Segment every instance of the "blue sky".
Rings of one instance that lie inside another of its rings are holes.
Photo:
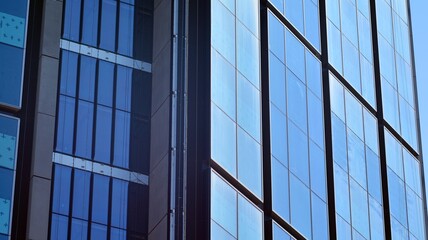
[[[423,148],[422,149],[425,159],[428,159],[428,84],[428,26],[427,28],[428,20],[427,14],[428,6],[428,1],[424,0],[409,0],[411,5],[413,35],[415,58],[415,63],[417,79],[419,100],[420,121],[421,125],[422,139]],[[428,178],[428,161],[425,165],[425,178]],[[428,184],[427,186],[426,185],[428,191]]]

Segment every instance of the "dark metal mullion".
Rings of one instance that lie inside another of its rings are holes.
[[[81,58],[82,58],[80,54],[78,54],[77,64],[76,79],[76,86],[75,99],[74,97],[75,103],[74,119],[73,136],[73,144],[71,154],[72,155],[74,156],[76,151],[76,145],[77,139],[76,141],[77,134],[78,114],[79,99],[80,79],[80,74]]]
[[[271,161],[271,155],[270,151],[271,147],[270,136],[270,111],[269,88],[269,49],[268,42],[269,44],[268,33],[268,15],[267,0],[261,0],[260,7],[260,20],[261,42],[261,76],[262,114],[262,125],[264,130],[262,130],[262,140],[263,144],[262,148],[263,180],[264,222],[264,234],[265,240],[272,240],[273,238],[272,204]]]
[[[396,139],[396,140],[400,142],[402,146],[410,152],[414,157],[419,158],[421,154],[422,153],[419,153],[403,138],[385,119],[382,119],[384,127],[388,130],[388,132],[392,134]]]
[[[416,119],[416,126],[418,141],[419,154],[418,158],[420,165],[421,183],[422,189],[423,205],[424,213],[425,227],[428,223],[428,209],[426,198],[427,194],[426,189],[425,174],[424,167],[425,163],[423,157],[423,151],[421,131],[421,125],[419,115],[419,100],[418,95],[417,78],[415,60],[414,48],[413,35],[413,31],[411,13],[411,6],[410,1],[407,1],[408,24],[409,28],[410,40],[410,49],[412,69],[412,74],[414,94],[414,101],[416,113],[417,114]],[[428,229],[425,229],[425,234],[428,234]]]
[[[88,213],[87,226],[88,226],[87,231],[87,239],[91,239],[92,221],[92,212],[93,200],[92,202],[93,196],[93,190],[94,174],[91,172],[89,172],[90,176],[89,189],[88,209]]]
[[[74,178],[75,172],[74,168],[71,168],[70,186],[69,210],[68,219],[68,226],[67,239],[71,239],[71,235],[72,219],[72,213],[74,189]]]
[[[54,183],[55,178],[54,180],[56,165],[55,163],[52,163],[52,167],[51,171],[52,175],[52,180],[50,186],[50,205],[49,212],[48,229],[48,235],[47,233],[48,239],[50,239],[52,238],[51,233],[52,224],[52,220],[53,210],[52,212],[53,205],[54,187],[55,181]]]
[[[333,148],[332,131],[331,108],[329,71],[328,50],[328,41],[327,16],[326,1],[319,1],[320,28],[321,42],[321,51],[323,54],[321,55],[322,71],[322,75],[324,114],[325,155],[326,170],[327,176],[328,209],[329,221],[329,233],[330,239],[337,239],[336,225],[336,221],[334,177],[334,169]]]
[[[377,111],[375,115],[377,119],[378,124],[379,146],[380,164],[381,174],[382,188],[382,192],[384,223],[384,231],[386,239],[391,239],[392,236],[391,231],[390,212],[388,192],[388,185],[387,166],[386,157],[385,134],[385,130],[384,128],[386,121],[383,120],[383,109],[382,92],[381,79],[380,66],[379,53],[378,36],[377,23],[376,2],[375,0],[371,0],[370,3],[372,34],[373,58],[373,62],[375,78],[375,87],[377,107]]]
[[[279,10],[268,1],[264,0],[261,1],[265,1],[269,11],[273,13],[286,27],[289,30],[300,40],[309,51],[319,59],[321,60],[322,58],[321,54],[318,51],[305,37],[294,25],[279,12]],[[320,6],[321,8],[321,4],[322,0],[320,2]],[[320,20],[322,21],[322,16],[320,16],[321,18]],[[324,51],[320,51],[323,53],[324,55]]]
[[[112,177],[108,177],[109,185],[108,203],[107,216],[107,240],[110,240],[111,238],[111,219],[112,215],[111,211],[112,205],[112,197],[113,183],[113,179]]]
[[[288,232],[289,235],[298,240],[306,240],[306,238],[301,234],[303,233],[298,232],[291,224],[286,221],[280,216],[277,213],[273,212],[271,213],[271,217],[273,221],[271,223],[273,224],[273,222],[274,221]],[[273,235],[272,232],[271,235]]]

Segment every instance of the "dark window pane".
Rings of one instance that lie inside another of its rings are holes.
[[[73,217],[76,217],[82,219],[88,219],[89,200],[90,186],[90,181],[91,173],[89,172],[75,169],[74,172],[73,198]]]
[[[52,211],[56,213],[64,214],[65,215],[69,215],[70,192],[71,180],[71,168],[64,166],[55,164],[54,185],[52,203]]]
[[[76,141],[76,155],[84,158],[91,159],[92,157],[92,140],[93,118],[93,104],[85,101],[78,101],[78,118],[77,122]]]
[[[15,4],[10,4],[10,1],[6,0],[0,0],[0,8],[3,13],[5,13],[21,17],[22,18],[26,18],[27,10],[27,4],[28,4],[27,0],[17,0],[13,2]]]
[[[114,143],[114,155],[113,164],[120,167],[127,168],[129,167],[129,153],[130,129],[130,114],[122,111],[116,110],[115,128]]]
[[[52,220],[50,228],[51,228],[51,232],[50,239],[53,240],[60,240],[67,239],[68,229],[68,217],[60,215],[54,214],[52,214]]]
[[[61,95],[59,99],[58,122],[57,128],[56,151],[65,153],[72,154],[73,148],[74,121],[75,113],[75,98],[66,97]]]
[[[126,237],[127,235],[125,230],[115,228],[111,228],[111,234],[110,239],[120,240],[124,240],[128,239]]]
[[[131,102],[132,82],[132,74],[133,70],[130,68],[125,67],[121,66],[117,66],[117,73],[116,94],[116,108],[121,110],[130,112],[131,110]]]
[[[134,6],[123,3],[120,3],[119,23],[118,46],[118,52],[127,56],[132,56],[133,50],[133,45],[134,35],[133,37],[134,29]]]
[[[80,71],[79,88],[79,98],[84,100],[93,102],[94,100],[95,88],[96,66],[96,59],[90,57],[82,56],[81,57]]]
[[[92,223],[91,228],[91,239],[98,240],[108,239],[107,238],[107,226],[103,225],[96,224]]]
[[[98,94],[97,99],[99,104],[101,104],[112,107],[113,97],[113,93],[114,71],[114,64],[103,61],[99,61],[98,82]]]
[[[116,179],[113,179],[112,192],[111,216],[111,225],[115,227],[120,227],[118,228],[126,229],[127,225],[128,205],[128,182]],[[113,235],[113,231],[112,229],[112,233]],[[113,238],[116,239],[118,238]]]
[[[82,43],[84,43],[93,46],[97,46],[98,21],[99,0],[85,0],[84,3],[83,11],[82,38]]]
[[[60,93],[66,95],[73,97],[75,97],[76,92],[77,70],[78,54],[72,52],[66,51],[62,51],[61,66],[61,76]]]
[[[7,45],[0,43],[0,82],[0,103],[4,103],[12,106],[19,107],[21,100],[22,77],[23,57],[23,49]]]
[[[100,47],[107,50],[111,51],[115,51],[116,19],[116,4],[117,4],[115,0],[102,0],[101,26],[100,37]]]
[[[111,141],[112,117],[112,108],[104,107],[99,104],[97,108],[96,127],[95,151],[94,158],[95,160],[109,164],[110,162]]]
[[[71,240],[83,240],[87,239],[88,223],[85,221],[73,218],[72,220],[71,233]]]
[[[65,1],[65,12],[63,28],[63,38],[79,42],[80,20],[81,0],[67,0],[69,1]]]
[[[104,224],[107,224],[108,220],[108,213],[109,191],[109,183],[110,181],[108,177],[96,174],[94,174],[93,177],[93,196],[92,203],[93,201],[92,208],[92,221]]]

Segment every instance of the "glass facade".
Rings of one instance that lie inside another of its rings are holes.
[[[17,109],[21,108],[22,89],[23,79],[26,36],[28,4],[28,0],[22,0],[14,1],[13,4],[6,0],[2,0],[0,3],[0,54],[0,104]]]
[[[148,182],[137,178],[148,179],[150,151],[151,87],[152,76],[150,66],[152,57],[153,1],[79,0],[65,0],[60,71],[54,167],[52,200],[51,207],[51,239],[146,239],[148,232]]]

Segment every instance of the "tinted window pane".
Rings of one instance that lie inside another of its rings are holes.
[[[414,192],[420,196],[422,196],[421,189],[421,175],[420,171],[421,171],[419,162],[406,150],[403,150],[403,156],[405,173],[405,177],[406,183]]]
[[[96,61],[94,58],[82,56],[81,57],[80,73],[79,86],[79,98],[85,100],[93,102],[94,101],[95,87],[96,65]]]
[[[355,5],[350,2],[352,1],[346,0],[340,0],[341,8],[342,32],[356,47],[358,44],[357,19]]]
[[[353,239],[351,237],[351,230],[350,226],[344,219],[337,215],[336,216],[336,223],[337,239],[349,240]]]
[[[287,86],[287,98],[288,116],[300,129],[306,133],[307,129],[306,95],[306,88],[303,84],[292,72],[287,69],[286,73],[288,85]]]
[[[125,55],[130,56],[132,56],[133,50],[133,42],[134,36],[133,38],[134,28],[134,7],[130,5],[122,3],[120,3],[119,23],[118,46],[118,52]]]
[[[78,101],[78,117],[77,121],[76,144],[76,155],[84,158],[91,159],[92,157],[92,140],[93,118],[93,104],[85,101]]]
[[[13,106],[19,107],[21,100],[22,77],[23,57],[24,50],[23,49],[7,45],[0,43],[0,63],[0,102]]]
[[[215,222],[216,221],[211,220],[211,239],[215,239],[230,240],[235,240],[236,238],[234,237],[223,228]]]
[[[125,67],[121,66],[118,66],[117,69],[116,95],[116,108],[125,111],[131,111],[132,82],[132,78],[133,70],[130,68]]]
[[[394,49],[392,47],[383,37],[379,36],[379,54],[380,68],[382,76],[396,89],[395,69],[394,53]],[[386,85],[382,83],[382,86]]]
[[[348,156],[349,172],[352,177],[365,189],[366,189],[366,171],[365,152],[364,143],[354,134],[348,130]]]
[[[362,95],[369,103],[372,107],[376,107],[375,86],[374,79],[373,66],[369,62],[364,56],[360,55],[361,78]]]
[[[386,159],[388,167],[392,169],[401,179],[404,179],[403,172],[402,152],[400,144],[397,141],[387,130],[385,133],[386,154]]]
[[[75,103],[75,99],[67,97],[61,95],[59,99],[59,104],[57,129],[56,150],[60,152],[71,154],[73,150],[73,139],[74,129]]]
[[[287,120],[285,115],[278,110],[275,106],[271,105],[270,111],[271,111],[270,121],[271,131],[271,152],[275,158],[282,162],[286,166],[288,166],[287,143],[287,130],[286,126]]]
[[[370,211],[370,216],[371,234],[371,238],[374,239],[384,239],[384,227],[383,214],[383,210],[382,205],[381,205],[373,199],[374,198],[369,197]]]
[[[91,226],[91,239],[98,239],[100,240],[107,239],[107,226],[96,224],[92,223]]]
[[[76,169],[74,172],[73,198],[73,217],[75,217],[83,219],[88,219],[89,199],[90,185],[90,176],[91,176],[90,172],[78,170]]]
[[[360,72],[359,61],[359,54],[357,48],[350,42],[345,38],[342,38],[343,50],[343,72],[344,76],[349,83],[359,92],[361,92]],[[348,0],[341,0],[344,1],[350,1]]]
[[[359,48],[361,52],[364,56],[366,58],[371,62],[372,62],[373,56],[372,54],[371,29],[370,21],[359,12],[358,14],[358,18]],[[365,2],[369,2],[366,0],[360,0],[358,1]]]
[[[236,237],[237,235],[237,195],[235,191],[227,184],[215,174],[213,172],[211,175],[211,218],[219,224],[223,228]]]
[[[367,173],[368,183],[368,190],[371,196],[375,198],[378,202],[382,202],[381,184],[380,167],[380,161],[378,156],[372,151],[368,148],[366,146]]]
[[[348,167],[347,160],[346,132],[345,124],[337,117],[333,114],[332,117],[332,129],[333,151],[333,158],[336,163],[340,165],[343,169],[347,171]]]
[[[363,110],[364,116],[364,127],[365,139],[365,143],[371,150],[377,154],[378,154],[378,137],[376,133],[375,135],[377,136],[373,136],[373,133],[375,133],[378,131],[377,121],[375,117],[372,115],[364,108]]]
[[[382,96],[384,112],[384,117],[392,127],[398,131],[399,131],[400,128],[399,119],[398,98],[397,93],[392,87],[389,83],[382,78]]]
[[[327,205],[319,198],[314,194],[312,194],[312,219],[313,239],[316,240],[324,240],[328,239],[328,222]]]
[[[260,89],[260,64],[259,57],[260,53],[259,46],[259,40],[246,28],[241,24],[237,22],[237,58],[237,65],[238,69],[242,75],[252,83],[256,88]]]
[[[261,124],[260,120],[261,112],[260,93],[252,84],[239,74],[238,73],[237,102],[237,116],[238,124],[252,136],[255,140],[260,141],[261,129]]]
[[[324,133],[323,110],[323,105],[321,101],[310,92],[308,92],[308,121],[309,135],[311,139],[315,142],[323,149],[324,147]]]
[[[114,143],[114,155],[113,164],[116,166],[127,168],[129,167],[129,157],[130,125],[130,114],[122,111],[116,110],[115,128]]]
[[[392,21],[391,10],[390,8],[384,0],[380,1],[376,1],[376,7],[377,19],[378,29],[379,33],[391,43],[393,42],[392,39],[392,30],[391,23]]]
[[[309,173],[308,150],[308,140],[306,135],[302,132],[289,120],[289,135],[290,139],[289,144],[289,158],[290,170],[302,181],[309,187]]]
[[[214,48],[228,60],[231,64],[235,65],[235,24],[231,24],[235,22],[235,19],[231,12],[222,4],[217,0],[213,0],[211,10],[212,12],[212,16],[211,42]]]
[[[286,91],[285,82],[285,65],[277,58],[271,52],[269,55],[269,91],[270,101],[279,109],[285,114],[286,112],[286,99],[285,95]]]
[[[110,148],[111,144],[112,114],[112,108],[104,107],[99,104],[97,108],[96,127],[95,152],[94,159],[98,161],[110,164]]]
[[[400,95],[399,99],[400,115],[401,130],[401,134],[403,137],[413,148],[418,149],[417,141],[416,118],[416,112]]]
[[[93,196],[92,203],[93,201],[92,208],[92,221],[104,224],[107,224],[109,195],[109,182],[110,182],[108,177],[99,175],[94,173],[93,178]]]
[[[77,219],[72,219],[71,232],[71,240],[82,240],[87,239],[88,223],[85,221],[84,221]]]
[[[75,41],[79,41],[80,21],[81,0],[67,0],[69,1],[65,1],[65,12],[63,28],[63,36],[65,39],[69,39]]]
[[[116,31],[116,4],[117,4],[115,0],[102,0],[101,4],[102,4],[101,24],[100,39],[100,47],[107,50],[111,51],[115,51],[115,43],[116,37],[115,39]]]
[[[337,70],[342,73],[342,53],[341,38],[341,34],[338,28],[329,20],[328,23],[328,32],[327,30],[328,35],[328,39],[329,63],[331,63],[335,68]]]
[[[322,97],[322,91],[321,70],[321,64],[318,59],[307,50],[306,51],[306,80],[308,88],[319,98],[321,99]]]
[[[258,37],[259,35],[259,23],[258,19],[259,15],[259,1],[257,0],[236,0],[236,15],[241,22],[256,36]]]
[[[126,229],[127,225],[128,202],[128,182],[116,179],[113,179],[112,192],[111,215],[111,224],[112,226],[121,228]]]
[[[286,31],[286,64],[287,66],[294,74],[296,76],[303,82],[305,82],[305,62],[304,57],[305,51],[304,47],[300,41],[289,31]],[[301,2],[299,1],[291,1],[294,2]],[[292,10],[295,11],[295,9]],[[288,74],[287,77],[288,79]]]
[[[349,192],[349,183],[348,176],[345,171],[342,170],[339,166],[335,164],[334,169],[334,177],[335,181],[334,182],[335,194],[336,212],[342,217],[348,221],[350,221],[350,212],[349,208],[350,204],[348,192]]]
[[[278,224],[273,224],[273,240],[289,240],[291,239],[289,234],[284,230],[277,225]]]
[[[61,66],[61,74],[60,93],[66,95],[75,97],[76,92],[77,69],[78,54],[70,52],[66,51],[62,51]]]
[[[99,61],[98,82],[98,103],[101,104],[112,107],[113,92],[114,70],[114,64],[103,61]]]
[[[350,184],[351,200],[352,222],[352,226],[361,234],[367,239],[369,238],[369,228],[368,207],[367,192],[357,183],[355,181],[351,180]]]
[[[84,2],[83,13],[82,35],[82,42],[89,45],[96,46],[97,46],[98,21],[98,17],[99,1],[97,0],[85,0]]]
[[[403,226],[407,226],[406,202],[406,198],[404,182],[392,171],[388,168],[388,190],[390,205],[391,216],[392,214]]]
[[[308,38],[309,42],[313,44],[315,48],[320,49],[319,24],[319,18],[318,14],[319,10],[316,4],[311,0],[304,0],[305,18],[305,36]]]
[[[331,107],[333,112],[344,122],[345,122],[345,113],[344,92],[343,87],[334,76],[330,74],[330,89]]]
[[[284,55],[285,53],[284,49],[285,45],[285,38],[284,27],[282,24],[273,14],[269,13],[269,48],[272,53],[282,62],[285,63],[285,59]]]
[[[51,232],[50,239],[52,240],[56,240],[67,239],[68,229],[68,219],[67,217],[55,214],[52,214],[52,220],[50,228],[51,228]]]
[[[263,240],[263,216],[261,212],[253,205],[246,200],[246,199],[239,195],[238,200],[238,235],[240,239],[257,240]]]
[[[56,213],[67,215],[69,214],[69,209],[71,178],[71,168],[55,164],[54,183],[53,195],[52,202],[52,211]]]
[[[303,16],[304,16],[303,11],[303,1],[297,0],[299,1],[293,0],[285,0],[285,14],[286,16],[298,30],[302,33],[304,33]]]
[[[424,212],[422,199],[419,198],[416,194],[416,193],[409,189],[407,189],[407,200],[408,214],[409,228],[410,232],[414,235],[419,239],[425,239],[424,230],[426,226],[424,223]]]
[[[291,174],[290,177],[290,195],[291,217],[291,222],[302,234],[308,238],[311,238],[311,226],[310,203],[310,192],[308,188],[304,184]]]
[[[327,198],[326,195],[326,176],[324,152],[315,144],[311,141],[310,142],[310,163],[311,189],[320,197],[321,197],[325,202]]]
[[[286,167],[279,162],[274,158],[272,158],[272,204],[273,210],[277,213],[283,218],[288,221],[289,219],[289,196],[288,171]]]
[[[121,229],[113,228],[111,228],[111,235],[110,239],[121,240],[125,240],[127,239],[126,236],[127,235],[125,230]]]

